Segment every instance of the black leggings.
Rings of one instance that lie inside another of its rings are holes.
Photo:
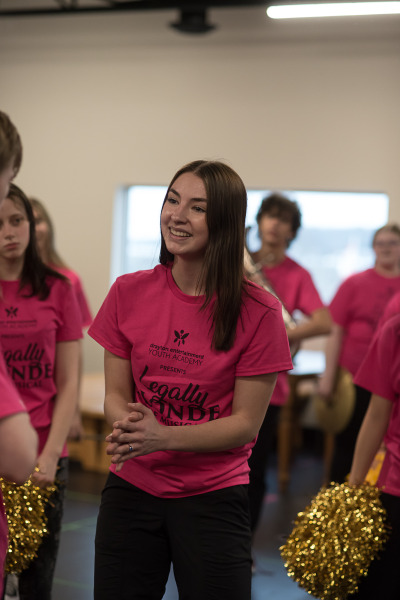
[[[220,600],[225,597],[234,600],[251,600],[251,538],[249,524],[247,486],[236,486],[194,496],[170,499],[156,497],[142,491],[110,472],[103,494],[98,519],[96,537],[94,600],[162,600],[172,562],[180,600]]]
[[[262,512],[264,498],[267,491],[266,480],[266,475],[271,454],[274,447],[281,407],[280,406],[270,405],[259,432],[256,444],[252,449],[252,453],[249,459],[250,474],[250,478],[248,490],[250,511],[251,529],[254,535]]]
[[[363,388],[355,385],[355,391],[356,395],[354,411],[349,423],[346,428],[335,437],[335,446],[330,475],[330,480],[339,483],[345,482],[347,477],[350,472],[355,446],[360,428],[369,404],[371,393]]]

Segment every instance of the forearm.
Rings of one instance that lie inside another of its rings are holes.
[[[231,416],[188,427],[168,426],[164,427],[161,436],[161,444],[165,450],[171,450],[189,452],[217,452],[232,449],[246,444],[250,442],[256,437],[259,428],[253,425],[238,415],[231,415]]]
[[[349,480],[350,485],[357,485],[363,483],[374,458],[380,447],[390,419],[391,407],[390,402],[373,394],[368,409],[358,435]]]
[[[236,378],[234,396],[231,415],[195,425],[181,426],[167,426],[158,422],[150,408],[138,403],[129,405],[127,409],[131,412],[124,418],[113,423],[113,432],[106,438],[109,443],[107,452],[113,455],[112,461],[116,463],[138,456],[164,450],[171,450],[181,452],[217,452],[235,448],[250,442],[256,437],[263,421],[274,387],[277,375],[272,374],[250,377]]]
[[[18,413],[5,418],[0,421],[0,476],[10,481],[20,484],[24,483],[29,477],[34,469],[36,464],[38,439],[37,434],[31,424],[30,419],[27,413]]]
[[[105,397],[104,408],[106,421],[112,429],[115,422],[126,418],[130,411],[128,404],[134,402],[134,384],[133,380],[130,360],[123,359],[105,350],[104,355],[105,387]]]
[[[319,385],[321,394],[329,396],[332,392],[334,387],[340,352],[344,333],[342,328],[335,324],[333,328],[332,332],[328,338],[325,351],[325,362],[326,360],[325,370],[320,379]]]
[[[332,323],[329,311],[324,307],[313,312],[311,316],[292,329],[287,330],[289,342],[298,342],[313,337],[330,334]]]
[[[75,382],[70,382],[60,389],[56,396],[50,431],[45,445],[41,453],[57,459],[60,457],[68,435],[78,403],[78,395],[77,386]]]
[[[112,428],[115,422],[122,420],[129,415],[130,411],[127,403],[134,401],[130,394],[127,398],[119,393],[113,393],[109,392],[111,393],[106,393],[104,405],[104,411],[106,420],[108,424]]]

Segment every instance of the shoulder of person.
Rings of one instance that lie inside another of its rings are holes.
[[[157,282],[164,277],[165,278],[167,267],[159,264],[152,269],[146,270],[141,270],[119,276],[115,281],[114,285],[119,289],[129,288],[133,286],[135,287],[139,285],[150,285]]]
[[[340,284],[338,289],[343,289],[357,287],[361,283],[365,281],[370,281],[374,276],[375,272],[373,268],[360,272],[354,273],[345,278]]]
[[[311,275],[307,268],[306,268],[292,258],[287,255],[286,254],[284,263],[283,263],[288,270],[295,271],[298,273],[301,273],[306,275],[311,278]]]
[[[80,278],[78,274],[78,273],[71,269],[62,267],[56,267],[52,266],[51,268],[52,268],[57,271],[61,274],[68,278],[73,285],[79,282],[80,282]]]
[[[380,331],[379,331],[378,335],[381,339],[385,339],[389,338],[393,336],[396,337],[400,337],[400,314],[395,314],[397,315],[392,316],[386,321],[383,324]]]

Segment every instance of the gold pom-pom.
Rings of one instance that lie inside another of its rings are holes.
[[[0,478],[3,497],[8,524],[9,536],[9,543],[7,552],[5,573],[20,573],[28,567],[30,563],[37,555],[37,551],[42,541],[43,537],[47,534],[45,510],[51,496],[56,489],[54,485],[42,489],[36,486],[29,480],[22,485],[17,485]]]
[[[377,557],[387,539],[386,514],[379,497],[379,491],[376,487],[366,484],[356,487],[351,487],[347,484],[332,484],[327,488],[322,488],[305,510],[297,515],[293,530],[286,542],[280,549],[289,576],[311,595],[322,600],[342,600],[349,594],[355,593],[358,589],[360,578],[365,575],[372,560]]]

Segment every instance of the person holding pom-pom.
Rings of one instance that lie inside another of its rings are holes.
[[[400,576],[398,567],[400,552],[400,373],[400,313],[387,321],[377,333],[355,378],[357,384],[372,392],[370,403],[358,436],[349,479],[349,485],[359,485],[363,483],[376,453],[384,438],[386,449],[385,458],[378,479],[377,486],[382,490],[381,500],[387,514],[389,538],[383,550],[371,564],[366,577],[361,578],[358,592],[349,596],[349,600],[364,600],[380,598],[394,599],[400,597]]]

